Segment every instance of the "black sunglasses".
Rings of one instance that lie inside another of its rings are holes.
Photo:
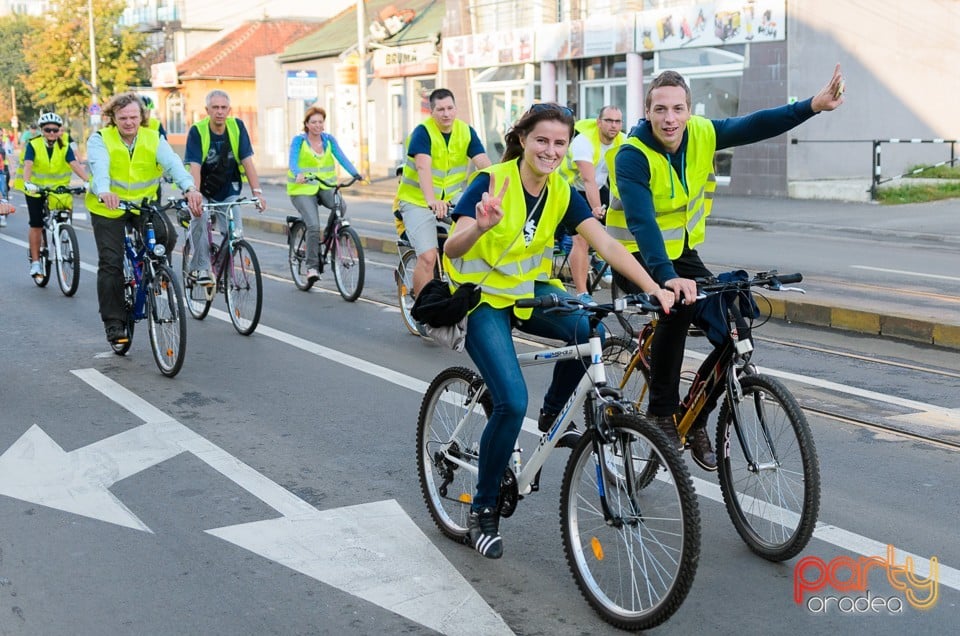
[[[558,111],[567,116],[573,117],[574,113],[570,108],[554,103],[538,103],[532,105],[530,109],[531,112],[540,112],[554,110]]]
[[[45,127],[41,130],[45,133],[59,132],[60,128],[58,127]]]

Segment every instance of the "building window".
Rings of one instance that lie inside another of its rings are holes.
[[[184,105],[184,100],[182,95],[178,92],[173,92],[168,95],[165,105],[165,119],[164,124],[165,128],[169,134],[182,134],[186,133]]]

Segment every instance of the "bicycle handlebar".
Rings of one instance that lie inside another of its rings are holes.
[[[126,211],[151,212],[163,212],[172,209],[186,209],[188,205],[187,200],[182,198],[180,199],[170,198],[167,203],[161,206],[151,202],[145,198],[139,203],[123,200],[120,201],[118,207]]]
[[[87,190],[85,185],[73,186],[66,186],[60,185],[55,187],[39,186],[34,192],[38,194],[70,194],[77,195],[84,194]]]
[[[613,303],[597,304],[587,304],[576,298],[553,293],[548,295],[531,298],[517,299],[516,306],[520,308],[540,308],[551,310],[570,312],[580,310],[584,310],[604,317],[612,313],[622,313],[628,306],[637,308],[641,313],[659,312],[662,308],[657,298],[642,293],[638,294],[629,294],[617,299]]]
[[[349,187],[362,178],[359,176],[355,176],[344,182],[336,183],[338,182],[331,182],[312,174],[305,175],[305,181],[313,181],[318,183],[331,189],[340,189]]]
[[[781,275],[775,270],[764,272],[759,272],[750,279],[721,282],[715,278],[697,279],[699,292],[712,293],[726,291],[733,289],[744,289],[757,286],[776,291],[783,290],[783,285],[802,282],[803,277],[801,273],[786,274]]]
[[[229,208],[235,205],[243,205],[252,204],[259,210],[261,210],[261,204],[259,199],[253,198],[242,197],[229,202],[207,202],[203,203],[203,208],[211,209],[216,208]]]

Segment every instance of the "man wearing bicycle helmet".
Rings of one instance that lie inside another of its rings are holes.
[[[83,182],[87,179],[86,171],[76,157],[70,144],[62,139],[63,119],[52,111],[40,115],[37,123],[42,135],[29,141],[25,148],[22,164],[22,180],[18,184],[25,194],[29,216],[29,232],[28,237],[31,263],[29,276],[44,276],[39,259],[43,223],[43,198],[36,192],[41,187],[69,186],[71,169]],[[72,210],[72,195],[68,194],[61,195],[49,194],[47,206],[51,209],[65,209]]]
[[[778,108],[766,109],[741,117],[713,120],[691,114],[691,92],[683,76],[674,71],[665,71],[651,81],[646,97],[645,114],[615,155],[611,180],[624,208],[607,212],[607,230],[628,249],[658,283],[675,292],[683,305],[657,323],[652,342],[650,395],[648,413],[676,445],[682,449],[674,418],[680,402],[679,389],[686,335],[691,322],[707,327],[700,303],[694,305],[698,291],[694,279],[711,275],[695,249],[705,238],[705,221],[710,212],[716,184],[713,166],[715,150],[749,144],[782,134],[823,111],[831,111],[842,105],[843,79],[838,63],[829,82],[814,97]],[[710,396],[688,436],[693,459],[702,469],[716,471],[718,462],[706,430],[707,419],[719,396]],[[716,352],[705,359],[697,373],[704,378],[714,364]],[[615,277],[616,285],[629,293],[637,290],[618,273]]]
[[[159,133],[146,127],[147,113],[137,93],[128,92],[113,96],[103,109],[108,125],[91,135],[87,142],[87,148],[91,177],[85,204],[89,211],[98,253],[97,287],[99,308],[108,341],[114,344],[125,342],[128,337],[124,327],[126,316],[123,285],[124,238],[127,221],[139,220],[139,213],[125,213],[119,206],[121,201],[141,202],[144,198],[151,199],[163,174],[169,174],[183,192],[192,212],[200,214],[202,199],[192,178],[175,152]],[[176,231],[167,216],[160,214],[161,225],[154,227],[158,243],[163,243],[171,255],[176,239]]]
[[[249,135],[242,120],[230,116],[230,96],[223,90],[213,90],[207,94],[205,101],[208,116],[195,123],[188,132],[184,161],[204,198],[208,201],[217,203],[234,201],[240,197],[243,183],[249,181],[254,198],[259,201],[261,213],[266,206],[253,158],[253,150]],[[188,268],[198,284],[206,286],[212,285],[209,245],[207,238],[208,212],[201,208],[190,221],[189,234],[193,249],[191,261]],[[218,227],[223,234],[227,233],[227,209],[217,208]],[[236,232],[242,232],[242,219],[235,209],[234,219]]]

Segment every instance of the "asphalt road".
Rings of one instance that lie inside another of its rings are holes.
[[[189,321],[186,364],[175,380],[162,377],[154,366],[142,323],[126,358],[109,353],[96,312],[93,240],[86,222],[78,220],[83,268],[78,295],[65,299],[54,284],[39,290],[26,275],[26,214],[17,214],[0,234],[0,392],[0,634],[328,634],[441,633],[613,634],[581,598],[563,557],[558,521],[559,482],[566,456],[557,452],[545,466],[542,491],[522,502],[516,515],[502,523],[506,554],[492,562],[444,538],[432,524],[420,494],[414,459],[415,420],[426,383],[446,365],[469,365],[468,358],[408,335],[397,314],[390,255],[370,252],[364,297],[353,305],[341,301],[328,274],[313,293],[297,292],[288,277],[283,236],[248,229],[266,274],[262,324],[251,338],[235,334],[219,297],[206,321]],[[860,613],[853,603],[867,591],[808,590],[798,605],[794,600],[797,559],[776,565],[757,558],[742,545],[717,497],[716,476],[691,467],[699,497],[704,539],[697,576],[688,599],[660,633],[803,634],[837,631],[860,634],[947,633],[960,602],[960,545],[954,540],[960,476],[955,469],[960,436],[959,363],[955,353],[935,348],[772,322],[761,329],[757,362],[782,376],[808,410],[822,465],[821,527],[803,555],[837,565],[837,558],[888,557],[887,546],[894,546],[893,562],[870,569],[865,587],[885,604]],[[936,557],[938,586],[916,590],[922,600],[937,592],[932,609],[917,611],[894,585],[907,552],[914,555],[919,579]],[[550,378],[541,368],[527,378],[531,395],[541,396]],[[695,365],[703,344],[692,340],[689,363]]]

